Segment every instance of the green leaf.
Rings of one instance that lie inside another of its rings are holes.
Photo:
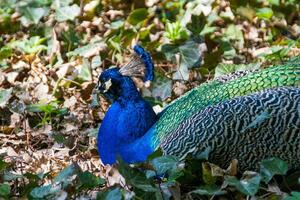
[[[205,184],[206,183],[207,185],[211,185],[215,184],[215,183],[217,179],[217,177],[213,176],[211,167],[210,166],[208,163],[202,163],[202,178]]]
[[[139,170],[135,168],[133,168],[124,163],[122,160],[118,159],[119,161],[119,171],[124,178],[125,178],[126,182],[135,188],[139,189],[145,192],[155,192],[157,191],[157,187],[156,189],[147,178],[146,175]]]
[[[163,45],[162,49],[169,60],[174,59],[174,54],[179,52],[180,54],[180,61],[179,66],[177,70],[173,75],[173,80],[188,80],[189,78],[189,69],[200,66],[202,60],[202,56],[200,53],[200,44],[195,42],[191,40],[186,42],[182,45],[181,46],[171,45]]]
[[[102,185],[106,182],[105,180],[94,175],[90,172],[88,171],[86,171],[78,174],[80,182],[81,182],[81,186],[79,186],[83,189],[94,189],[92,188],[96,187],[100,185]]]
[[[244,46],[244,38],[242,30],[236,25],[234,24],[230,24],[227,28],[224,33],[223,39],[227,42],[229,42],[233,41],[237,44],[239,49],[243,48]],[[231,44],[230,46],[232,46]]]
[[[254,196],[257,192],[259,188],[261,177],[259,174],[255,174],[250,177],[242,178],[244,179],[239,180],[235,177],[230,176],[226,177],[224,183],[226,183],[231,186],[233,186],[238,190],[244,194],[247,195]]]
[[[2,108],[7,104],[9,100],[12,96],[12,94],[13,88],[8,88],[10,89],[0,89],[0,107],[2,107]]]
[[[123,196],[120,187],[119,189],[118,187],[104,192],[101,192],[97,193],[97,198],[95,199],[100,200],[122,200],[123,198]]]
[[[130,14],[127,19],[130,24],[135,25],[143,21],[144,20],[148,17],[148,10],[145,8],[138,8],[140,9],[133,10]]]
[[[56,196],[54,195],[60,191],[60,189],[58,188],[52,188],[54,187],[50,184],[48,185],[47,185],[39,187],[34,188],[30,193],[30,197],[34,199],[50,199],[52,198],[48,198],[51,197]]]
[[[88,58],[91,55],[95,52],[97,52],[101,51],[101,49],[106,45],[102,42],[96,42],[94,43],[93,43],[80,47],[77,48],[73,51],[67,53],[67,55],[68,57],[75,56],[79,55],[80,56]]]
[[[187,66],[185,65],[179,65],[178,69],[177,70],[173,75],[172,79],[175,80],[182,80],[186,81],[189,80],[189,70]]]
[[[85,81],[91,81],[92,79],[91,69],[90,64],[88,60],[89,59],[84,58],[83,61],[82,65],[79,66],[78,73],[79,71],[78,78],[79,78]]]
[[[41,38],[38,36],[33,36],[35,37],[31,37],[28,41],[28,39],[26,39],[19,41],[11,42],[13,43],[9,44],[12,48],[16,48],[23,52],[27,54],[33,54],[46,49],[46,46],[41,44],[47,39],[45,38]]]
[[[74,1],[72,0],[60,0],[58,1],[53,1],[51,7],[53,7],[55,9],[62,7],[68,6]]]
[[[167,59],[167,60],[172,61],[170,60],[174,60],[174,55],[179,52],[179,48],[178,47],[180,46],[173,44],[164,44],[163,46],[162,44],[161,50],[164,54]]]
[[[208,35],[214,33],[217,29],[217,27],[211,26],[210,26],[207,24],[206,24],[200,33],[201,37],[202,36]]]
[[[286,174],[288,170],[288,166],[286,162],[278,158],[270,158],[272,159],[268,159],[264,160],[261,162],[260,173],[262,177],[262,180],[267,183],[271,180],[274,175],[284,175]]]
[[[64,21],[71,20],[71,21],[75,19],[80,13],[80,7],[76,4],[72,4],[74,5],[68,6],[60,7],[56,9],[56,13],[55,17],[58,22],[62,22]]]
[[[204,28],[206,23],[206,19],[204,15],[200,14],[202,15],[196,16],[197,15],[192,15],[190,23],[187,24],[187,29],[193,33],[195,35],[196,35],[200,34],[203,29]]]
[[[53,182],[54,182],[62,183],[64,188],[66,186],[70,183],[71,179],[72,181],[72,176],[78,174],[81,170],[79,166],[76,164],[74,163],[69,166],[65,168],[54,178]]]
[[[173,43],[178,43],[178,42],[187,40],[189,37],[189,36],[185,27],[182,26],[179,21],[173,22],[171,22],[167,21],[166,25],[166,29],[164,35],[166,37]]]
[[[120,29],[124,24],[125,23],[124,20],[119,20],[111,22],[110,27],[110,29]]]
[[[234,72],[239,71],[254,70],[259,69],[261,64],[257,63],[245,64],[226,64],[220,63],[220,65],[219,63],[215,69],[215,77],[219,77],[222,76],[227,75]]]
[[[292,193],[291,191],[291,196],[286,197],[282,200],[299,200],[300,198],[300,192],[293,191]]]
[[[201,56],[199,48],[199,44],[193,41],[187,41],[185,44],[179,47],[179,50],[181,57],[180,65],[184,65],[185,66],[189,69],[191,68],[200,66],[201,60]]]
[[[5,46],[1,48],[0,51],[0,60],[7,58],[9,58],[12,54],[13,52],[11,48],[6,46]]]
[[[161,157],[163,154],[162,150],[159,148],[158,149],[149,155],[147,159],[149,160],[153,160],[154,158]]]
[[[273,10],[270,8],[264,7],[266,8],[262,8],[258,9],[257,8],[256,15],[258,18],[267,20],[271,19],[271,18],[273,15]]]
[[[101,66],[102,62],[101,58],[98,54],[98,56],[94,56],[92,59],[91,64],[92,69],[96,69],[96,68]]]
[[[206,147],[208,148],[205,148],[205,150],[201,152],[198,152],[195,156],[196,159],[203,160],[208,160],[210,152],[211,152],[211,148],[210,147]]]
[[[224,191],[219,187],[215,185],[204,185],[206,186],[201,186],[197,189],[190,192],[193,193],[201,195],[214,196],[223,195],[227,193],[228,192]]]
[[[9,171],[5,171],[4,173],[3,180],[6,181],[15,181],[17,179],[24,178],[23,175],[13,173]]]
[[[44,7],[39,7],[37,8],[26,6],[20,8],[20,12],[23,14],[21,18],[21,21],[24,26],[27,26],[33,23],[36,24],[38,24],[42,17],[46,16],[48,14],[49,10],[48,8]]]
[[[153,167],[157,173],[158,174],[160,175],[165,173],[169,170],[171,170],[175,168],[177,168],[177,166],[179,162],[178,158],[174,156],[169,155],[163,156],[155,158],[149,162],[153,165]]]
[[[280,0],[268,0],[268,2],[272,5],[274,5],[279,6],[280,4]]]
[[[2,183],[4,184],[0,184],[0,197],[8,197],[10,193],[10,186],[8,184]]]
[[[0,172],[6,170],[9,165],[7,165],[9,164],[5,162],[5,160],[4,162],[0,156]]]
[[[155,79],[152,85],[152,97],[157,98],[163,101],[170,97],[171,97],[172,91],[172,81],[160,73],[155,73]]]
[[[250,7],[238,7],[237,10],[237,14],[242,16],[248,19],[248,20],[252,20],[256,17],[256,13],[254,9]]]

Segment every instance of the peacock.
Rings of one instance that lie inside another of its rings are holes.
[[[150,54],[137,44],[134,48],[134,55],[131,61],[122,68],[109,68],[100,74],[98,82],[98,90],[108,99],[113,101],[104,118],[99,129],[97,143],[100,156],[103,164],[114,164],[118,155],[127,163],[134,163],[145,161],[151,153],[160,148],[164,154],[176,156],[182,160],[189,155],[200,157],[206,154],[209,161],[223,167],[227,167],[232,159],[238,159],[239,170],[248,170],[257,169],[261,160],[273,157],[277,157],[287,162],[290,168],[295,169],[300,167],[300,63],[295,61],[258,70],[232,73],[206,82],[188,92],[165,107],[162,112],[156,114],[149,103],[142,97],[131,78],[133,76],[140,76],[146,82],[152,81],[154,77],[153,71],[153,65]]]

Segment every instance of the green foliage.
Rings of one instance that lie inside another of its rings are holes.
[[[253,173],[255,174],[249,174],[249,177],[246,177],[240,180],[239,180],[235,177],[225,177],[225,183],[231,186],[233,186],[238,190],[244,194],[247,195],[254,196],[257,192],[259,188],[261,179],[261,177],[259,174]]]
[[[9,89],[0,89],[0,107],[4,107],[8,102],[11,97],[13,89],[11,88]]]
[[[139,9],[133,10],[130,14],[127,19],[130,24],[135,25],[136,25],[141,22],[145,20],[148,16],[148,10],[145,8],[141,8]]]
[[[226,194],[226,191],[224,191],[219,187],[212,185],[204,185],[206,186],[201,186],[199,187],[195,190],[191,191],[191,193],[194,193],[199,195],[212,196],[217,196]]]
[[[166,30],[165,35],[170,41],[175,43],[181,40],[185,40],[188,39],[188,35],[186,30],[183,28],[179,22],[180,21],[175,21],[177,22],[167,22],[166,25]]]
[[[5,46],[1,48],[0,51],[0,60],[2,60],[6,58],[9,58],[12,54],[13,50],[12,52],[12,49],[6,46]]]
[[[267,183],[271,180],[274,175],[284,175],[287,173],[288,169],[288,165],[283,161],[277,158],[270,158],[272,159],[264,160],[261,162],[261,166],[260,171],[262,178],[262,180],[266,182]]]
[[[35,113],[42,113],[43,115],[43,116],[40,123],[36,126],[42,126],[46,124],[52,124],[52,122],[53,118],[63,116],[67,114],[68,113],[68,109],[66,108],[59,108],[59,106],[57,102],[51,102],[47,104],[40,103],[42,104],[35,104],[27,105],[26,109],[28,112]]]
[[[38,36],[34,36],[29,39],[25,39],[20,41],[15,41],[9,44],[10,47],[18,50],[25,54],[33,54],[41,51],[46,49],[46,46],[42,44],[44,43],[46,39],[45,38],[41,38]]]
[[[56,10],[56,15],[55,17],[58,22],[61,22],[69,20],[74,20],[80,13],[80,7],[76,4],[72,4],[74,5],[68,6],[58,7]]]
[[[291,192],[291,196],[289,196],[283,199],[286,200],[299,200],[300,198],[300,192]]]
[[[7,198],[8,198],[8,197],[10,193],[10,186],[7,184],[0,184],[0,197]]]

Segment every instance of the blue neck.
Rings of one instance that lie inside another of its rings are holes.
[[[131,79],[125,79],[120,86],[120,96],[116,99],[107,112],[99,129],[98,136],[98,148],[101,159],[104,164],[111,164],[115,163],[118,153],[122,158],[122,159],[128,163],[136,162],[144,160],[153,150],[151,144],[151,134],[147,134],[147,136],[143,137],[146,133],[156,121],[156,115],[151,107],[140,95]]]

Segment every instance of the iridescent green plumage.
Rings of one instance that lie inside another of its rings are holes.
[[[267,89],[288,86],[293,86],[300,87],[300,64],[294,63],[289,63],[284,65],[270,67],[270,68],[249,73],[240,77],[230,78],[226,81],[214,80],[203,84],[189,92],[169,105],[163,112],[156,125],[156,135],[153,142],[154,146],[158,146],[161,140],[169,134],[185,120],[200,110],[201,110],[210,105],[214,105],[220,102],[237,97],[247,95]]]

